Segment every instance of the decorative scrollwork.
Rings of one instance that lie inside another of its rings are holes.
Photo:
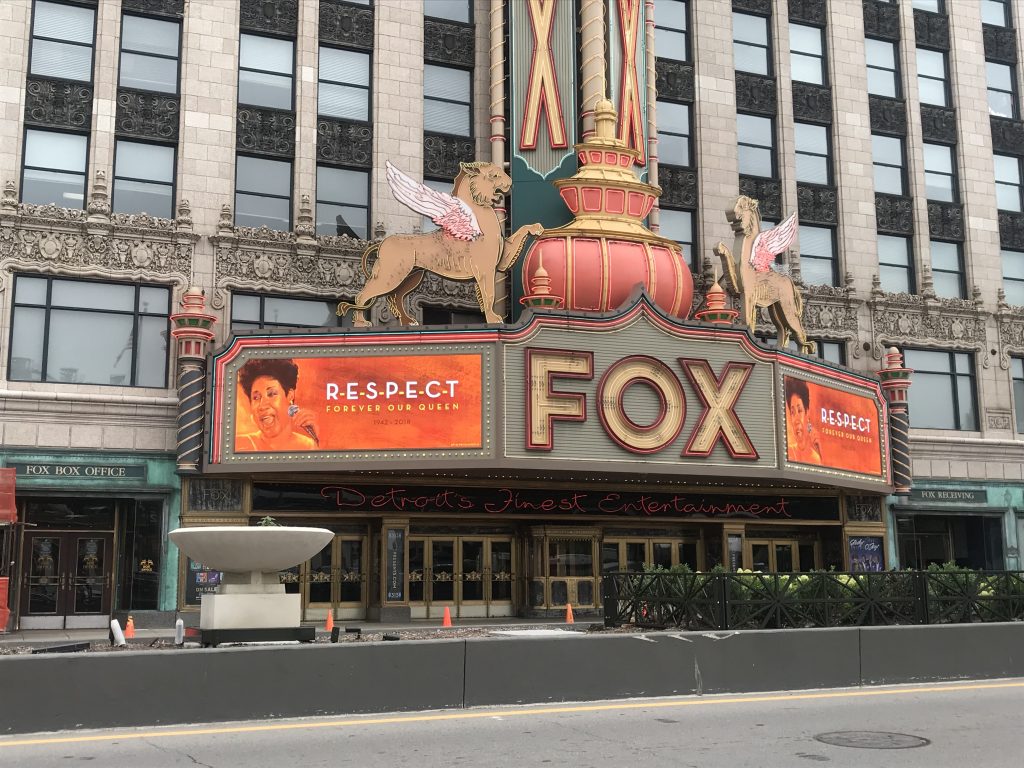
[[[739,193],[755,199],[759,201],[759,209],[763,219],[779,221],[782,217],[782,201],[781,184],[779,180],[767,178],[746,176],[740,175],[739,180]]]
[[[953,144],[957,142],[956,119],[955,109],[945,107],[921,104],[921,118],[923,138],[927,141],[935,141]]]
[[[1017,63],[1016,32],[1012,27],[1000,27],[987,24],[983,24],[983,36],[985,60],[1013,65]]]
[[[184,12],[184,4],[185,0],[122,0],[122,8],[127,11],[137,11],[148,14],[181,17]]]
[[[894,3],[884,2],[884,0],[863,0],[864,32],[865,36],[873,37],[895,42],[900,41],[899,7]]]
[[[146,138],[153,138],[177,142],[178,136],[180,103],[179,98],[175,96],[122,89],[118,90],[115,121],[115,129],[118,134]]]
[[[695,98],[695,92],[694,69],[692,64],[661,58],[656,58],[656,88],[658,96],[678,101],[692,103]]]
[[[333,0],[319,0],[319,36],[321,41],[340,44],[372,51],[374,38],[374,16],[372,8],[364,8]]]
[[[901,136],[907,136],[907,119],[905,102],[903,100],[873,95],[869,95],[869,109],[872,132]]]
[[[732,0],[732,7],[734,11],[747,11],[766,16],[772,15],[772,5],[771,0]]]
[[[431,62],[468,67],[475,66],[475,50],[474,29],[472,25],[427,18],[424,22],[424,60]]]
[[[956,241],[963,242],[965,235],[965,231],[962,205],[955,203],[949,203],[934,201],[928,201],[929,232],[931,237],[935,239]]]
[[[735,75],[736,87],[736,106],[738,111],[769,115],[774,116],[777,110],[776,82],[774,78],[737,71]]]
[[[474,159],[475,151],[475,145],[472,139],[442,134],[424,133],[424,170],[426,176],[447,179],[453,178],[458,174],[460,162],[470,162]]]
[[[914,231],[914,216],[912,199],[908,197],[883,194],[875,194],[876,222],[877,231],[883,234],[912,235]]]
[[[286,157],[294,157],[295,145],[295,118],[293,113],[272,109],[240,106],[237,111],[237,131],[236,144],[238,149],[248,152]]]
[[[1000,351],[1000,367],[1004,370],[1009,369],[1012,355],[1024,353],[1024,307],[1011,307],[1003,305],[996,316]]]
[[[949,25],[947,16],[915,8],[913,12],[916,42],[918,46],[946,51],[950,49]]]
[[[797,193],[799,221],[808,223],[832,225],[837,224],[837,189],[833,186],[802,184],[797,184]]]
[[[317,161],[369,168],[372,164],[372,154],[373,134],[371,125],[341,120],[320,118],[317,123]]]
[[[858,314],[857,309],[861,302],[857,300],[837,300],[820,296],[809,295],[805,303],[803,321],[807,332],[818,337],[824,336],[851,339],[856,338],[858,327]]]
[[[264,31],[291,37],[296,36],[298,23],[298,0],[241,0],[240,7],[239,26],[244,30]]]
[[[82,129],[88,130],[90,126],[93,91],[91,86],[76,82],[49,78],[30,77],[27,81],[26,92],[25,119],[26,123],[54,127]]]
[[[660,202],[663,206],[694,209],[698,206],[698,173],[693,169],[663,164],[659,164],[658,169],[658,181],[663,191]]]
[[[825,0],[789,0],[789,18],[790,22],[806,23],[821,26],[825,26],[827,22],[826,5]]]
[[[1005,211],[999,211],[998,216],[1000,243],[1000,247],[1010,250],[1024,250],[1024,214]]]
[[[929,299],[903,294],[885,294],[873,297],[869,302],[874,349],[873,356],[879,360],[885,347],[894,344],[898,346],[907,343],[934,346],[947,345],[958,348],[972,348],[978,350],[978,358],[983,367],[989,367],[989,357],[987,348],[986,313],[979,311],[973,300]]]
[[[830,88],[800,82],[792,82],[794,116],[797,120],[808,121],[826,124],[831,124],[833,120],[832,97]]]
[[[1006,153],[1024,156],[1024,122],[1000,117],[990,116],[993,150],[998,153]]]

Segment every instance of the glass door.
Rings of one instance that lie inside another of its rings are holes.
[[[366,613],[366,537],[340,534],[301,567],[283,572],[282,579],[286,584],[286,591],[293,591],[290,582],[297,581],[303,585],[304,615],[306,620],[325,621],[328,611],[332,611],[336,619],[349,620],[365,619]]]
[[[111,611],[113,556],[113,534],[88,532],[34,532],[26,534],[23,555],[24,570],[20,626],[25,629],[44,628],[93,628],[105,626]]]
[[[799,542],[795,540],[765,539],[748,539],[746,543],[747,547],[747,554],[746,561],[750,570],[767,573],[771,572],[788,573],[800,571],[800,551]]]
[[[447,605],[453,618],[504,616],[514,615],[513,597],[514,569],[511,537],[411,537],[409,544],[409,594],[412,618],[441,618]]]

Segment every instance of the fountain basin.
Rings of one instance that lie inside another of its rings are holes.
[[[239,526],[183,527],[170,532],[169,537],[184,554],[207,568],[224,572],[274,572],[284,570],[311,558],[332,540],[334,532],[323,528],[276,526],[243,527]]]

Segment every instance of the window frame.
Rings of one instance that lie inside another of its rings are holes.
[[[660,97],[656,102],[655,110],[661,104],[670,104],[684,108],[687,112],[688,132],[684,134],[677,131],[664,129],[660,120],[657,127],[657,132],[659,139],[659,145],[661,145],[660,136],[663,134],[679,138],[685,138],[687,149],[688,161],[684,166],[664,160],[659,148],[659,164],[664,164],[670,166],[691,169],[695,167],[694,160],[693,131],[693,105],[685,102]]]
[[[131,181],[170,187],[170,210],[168,218],[173,219],[176,213],[177,175],[177,145],[132,137],[115,136],[114,147],[114,157],[112,179],[110,190],[110,202],[113,211],[118,180]],[[172,153],[171,179],[170,183],[134,177],[118,177],[117,148],[119,142],[124,142],[132,144],[140,144],[170,149]],[[157,218],[164,218],[150,212],[145,212]]]
[[[673,0],[673,2],[680,2],[684,7],[684,25],[682,28],[669,26],[658,22],[657,6],[658,2],[654,0],[654,9],[655,49],[657,57],[657,34],[659,29],[663,29],[667,31],[682,34],[684,39],[683,54],[683,58],[671,57],[660,57],[671,61],[690,62],[691,58],[690,13],[690,0]]]
[[[434,67],[442,69],[447,69],[469,73],[468,102],[463,102],[432,96],[427,96],[424,89],[423,97],[424,107],[427,101],[431,101],[468,106],[468,125],[469,131],[467,135],[450,133],[434,130],[426,127],[425,120],[423,129],[424,133],[476,140],[474,95],[475,75],[474,70],[461,67],[429,62],[424,62],[424,80],[426,76],[425,72],[427,67]]]
[[[1005,0],[981,0],[981,16],[983,25],[1005,28],[1010,28],[1013,26],[1012,21],[1012,9],[1010,4]],[[985,9],[992,5],[998,5],[1002,10],[1002,23],[994,23],[985,20]]]
[[[24,203],[25,183],[25,170],[30,167],[26,165],[27,140],[29,132],[34,131],[46,133],[54,133],[77,136],[85,138],[84,170],[81,174],[83,181],[83,194],[81,210],[85,210],[88,199],[89,161],[91,146],[92,131],[85,133],[65,129],[25,125],[22,134],[22,138],[19,186],[19,199]],[[52,168],[45,168],[37,166],[31,166],[31,170],[37,170],[62,173],[80,175],[75,171],[56,171]],[[59,207],[64,208],[69,207],[53,203]]]
[[[362,50],[339,45],[329,45],[319,44],[317,51],[317,116],[330,120],[342,120],[355,123],[373,125],[374,120],[373,101],[374,92],[373,87],[374,79],[373,75],[374,57],[374,50]],[[321,53],[324,49],[335,50],[342,50],[367,56],[368,70],[368,85],[365,86],[325,79],[321,76],[320,59]],[[366,89],[366,103],[367,119],[363,121],[348,117],[341,117],[320,113],[320,83],[325,83],[352,88]]]
[[[471,27],[475,24],[474,15],[474,7],[475,3],[471,0],[465,0],[469,14],[469,20],[465,21],[457,20],[442,16],[433,16],[426,13],[426,3],[424,7],[423,17],[438,20],[447,23],[453,23]],[[358,4],[361,0],[355,0]],[[371,0],[367,0],[368,5]]]
[[[872,145],[876,137],[887,141],[891,140],[899,142],[900,152],[900,165],[896,166],[886,162],[881,162],[876,158],[876,153],[872,150],[872,159],[873,171],[876,166],[886,168],[897,168],[900,173],[900,191],[897,193],[879,190],[875,179],[873,176],[873,185],[875,194],[897,194],[901,196],[906,196],[908,182],[906,148],[906,142],[904,137],[877,133],[872,133]]]
[[[778,178],[778,160],[776,148],[776,118],[771,116],[742,112],[737,112],[737,122],[741,116],[767,120],[770,127],[770,145],[753,144],[748,142],[741,141],[739,135],[739,130],[737,130],[737,160],[739,160],[739,148],[744,146],[749,147],[769,150],[771,166],[771,176],[763,176],[759,174],[753,174],[746,172],[741,168],[738,173],[742,176],[748,176],[756,178],[770,178],[774,179]]]
[[[865,41],[870,41],[891,46],[893,55],[893,70],[880,66],[871,63],[870,59],[867,60],[867,70],[881,72],[890,73],[892,77],[893,89],[893,95],[873,93],[868,87],[868,93],[883,98],[901,99],[903,95],[899,50],[899,42],[870,37],[866,37]],[[864,49],[867,50],[867,44]]]
[[[292,232],[294,225],[293,199],[295,180],[295,158],[285,159],[277,157],[270,157],[235,151],[235,173],[233,181],[234,192],[233,199],[233,218],[234,226],[250,226],[237,224],[238,210],[237,197],[239,193],[238,182],[238,174],[239,158],[247,158],[285,163],[289,166],[288,179],[289,183],[287,196],[242,190],[242,194],[259,197],[264,197],[278,199],[286,199],[288,203],[288,224],[286,229],[277,231]]]
[[[1013,404],[1015,427],[1015,434],[1024,434],[1024,357],[1014,355],[1010,357],[1011,392]]]
[[[801,184],[808,184],[820,186],[830,186],[834,184],[834,178],[832,156],[832,133],[831,126],[799,120],[794,122],[794,150],[795,158],[798,162],[800,156],[816,158],[823,158],[825,162],[825,181],[810,181],[799,177],[799,162],[796,163],[795,172],[796,181]],[[823,130],[825,135],[825,144],[826,150],[825,154],[800,149],[797,137],[797,126],[802,126]]]
[[[941,240],[935,240],[929,239],[929,268],[932,274],[934,287],[934,278],[936,274],[950,275],[954,274],[958,275],[959,295],[955,297],[949,297],[938,294],[942,298],[958,298],[963,299],[967,297],[966,268],[964,259],[963,244],[958,242]],[[954,246],[956,250],[959,270],[955,271],[946,269],[936,269],[932,252],[932,244],[939,243]]]
[[[920,363],[908,364],[915,371],[915,376],[947,376],[951,381],[951,392],[953,397],[952,408],[955,427],[929,427],[915,426],[912,421],[914,403],[920,401],[911,399],[910,408],[910,428],[915,429],[942,429],[975,432],[980,430],[980,419],[975,354],[970,351],[951,349],[940,349],[917,347],[904,347],[901,351],[906,361],[907,351],[912,352],[940,353],[946,355],[949,365],[947,371],[934,371],[919,367]],[[970,388],[975,424],[969,428],[962,425],[958,381],[958,377],[967,377]],[[968,374],[961,373],[956,370],[956,355],[964,355],[967,359]]]
[[[95,80],[96,52],[96,40],[98,33],[98,24],[99,6],[88,6],[56,0],[43,0],[52,5],[60,5],[75,8],[86,8],[93,13],[92,36],[92,41],[88,44],[35,35],[35,28],[38,6],[38,0],[33,0],[32,5],[29,33],[29,43],[27,69],[28,76],[52,79],[61,79],[73,82],[80,82],[92,84]],[[32,63],[36,39],[45,41],[90,48],[89,80],[83,80],[67,77],[58,78],[54,75],[32,73]]]
[[[734,71],[741,72],[773,78],[775,69],[772,52],[773,44],[771,24],[771,17],[750,12],[746,10],[742,11],[733,10],[731,19],[732,25],[732,38],[734,61]],[[745,16],[763,20],[765,24],[766,40],[764,44],[745,41],[737,39],[735,20],[736,16]],[[766,72],[761,72],[741,69],[735,65],[736,55],[736,49],[739,45],[763,49],[765,54]]]
[[[915,59],[918,81],[918,96],[920,104],[947,108],[952,108],[952,98],[950,86],[949,57],[947,52],[919,46],[915,50]],[[921,51],[941,56],[943,65],[943,73],[941,78],[926,74],[922,74],[919,55]],[[937,104],[931,101],[926,101],[921,97],[922,91],[920,84],[921,79],[942,83],[943,97],[943,103]]]
[[[831,266],[832,280],[826,285],[837,286],[839,279],[839,258],[837,246],[836,227],[813,225],[799,224],[798,239],[805,229],[821,230],[829,233],[831,248],[831,256],[826,257],[813,253],[809,254],[805,251],[802,240],[800,239],[799,257],[802,275],[805,258],[817,262],[828,262]],[[821,283],[809,283],[813,285]]]
[[[181,94],[181,76],[183,41],[183,24],[181,19],[150,15],[140,12],[122,10],[121,23],[119,33],[118,68],[117,87],[149,93],[167,94],[177,96]],[[178,29],[178,49],[175,57],[168,56],[149,52],[125,49],[123,32],[124,26],[124,19],[129,16],[174,24]],[[136,55],[164,59],[174,59],[175,65],[174,91],[157,91],[122,85],[121,80],[123,54],[126,52]]]
[[[828,59],[827,36],[826,31],[823,27],[791,21],[789,25],[790,31],[790,69],[792,82],[806,83],[825,88],[830,88],[830,81],[827,63]],[[818,33],[820,46],[820,54],[816,54],[793,50],[793,39],[792,30],[794,26],[810,30],[814,30]],[[793,60],[793,55],[818,59],[818,63],[821,81],[819,82],[799,79],[792,75],[794,71]]]
[[[925,199],[936,202],[955,203],[960,202],[959,191],[956,145],[952,145],[926,141],[922,143],[923,166],[925,178]],[[950,172],[929,169],[925,149],[930,146],[939,147],[949,150],[950,164]],[[927,192],[929,175],[949,177],[951,196],[951,200],[946,200],[930,197]]]
[[[696,243],[696,230],[698,222],[696,220],[697,210],[691,209],[660,205],[658,209],[660,215],[667,211],[690,215],[690,242],[675,239],[666,234],[659,218],[659,234],[678,243],[683,250],[684,260],[691,272],[695,273],[698,271]],[[687,256],[687,246],[689,250],[689,254]]]
[[[990,100],[988,100],[989,115],[1009,119],[1018,119],[1020,115],[1016,67],[1011,64],[986,60],[986,94],[987,98],[994,94],[1008,94],[1010,103],[1010,115],[1001,115],[995,114]],[[1010,91],[994,87],[988,75],[987,68],[991,65],[997,67],[1004,67],[1009,71]]]
[[[290,112],[296,112],[295,102],[297,97],[296,90],[297,40],[289,38],[241,30],[239,30],[239,55],[237,63],[236,92],[236,108],[242,108],[267,109]],[[287,42],[291,44],[291,67],[290,72],[287,76],[290,82],[290,106],[284,110],[280,107],[256,104],[240,101],[242,71],[251,72],[279,77],[286,77],[283,73],[271,70],[259,69],[251,67],[243,67],[241,60],[241,49],[242,37],[263,38],[279,42]]]
[[[995,177],[995,185],[997,201],[997,209],[1001,211],[1006,211],[1019,213],[1024,212],[1024,181],[1022,165],[1020,157],[1013,155],[1006,155],[994,152],[993,154]],[[1004,159],[1012,162],[1015,164],[1017,176],[1016,182],[1000,180],[998,173],[998,165],[995,161],[996,158]],[[999,190],[1008,188],[1014,188],[1016,193],[1016,202],[1017,204],[1015,208],[1004,208],[999,205]]]
[[[349,327],[351,323],[349,314],[343,317],[335,315],[338,324],[332,326],[325,326],[285,323],[267,322],[265,318],[265,307],[267,299],[279,299],[322,303],[329,306],[337,303],[335,299],[328,299],[316,296],[267,293],[262,293],[243,290],[232,291],[231,292],[231,306],[228,318],[229,330],[259,330],[289,328],[314,328],[325,327],[334,328]],[[236,320],[234,316],[235,308],[235,300],[237,296],[242,296],[259,299],[259,319],[257,328],[253,328],[254,321],[246,320]],[[236,327],[236,322],[245,324],[245,327]]]
[[[905,242],[907,259],[906,264],[900,264],[884,261],[881,250],[876,248],[879,267],[879,276],[882,290],[891,293],[899,293],[903,291],[893,291],[885,286],[885,282],[882,278],[882,267],[905,270],[907,279],[907,294],[916,296],[917,290],[917,284],[912,237],[903,235],[877,234],[876,243],[883,237],[893,240],[901,240]]]
[[[316,176],[316,188],[314,206],[314,230],[319,229],[318,213],[320,204],[332,205],[353,208],[363,208],[366,212],[366,220],[365,224],[366,234],[365,240],[370,240],[372,236],[371,217],[372,174],[371,169],[323,163],[319,163],[315,166]],[[319,171],[321,167],[333,170],[341,170],[362,173],[366,175],[366,206],[361,206],[322,199],[319,178]],[[321,236],[318,232],[317,236]]]
[[[1008,303],[1012,306],[1024,306],[1024,250],[1017,250],[1001,248],[1000,253],[1002,285]],[[1015,254],[1014,258],[1019,257],[1021,277],[1012,277],[1007,275],[1006,265],[1007,261],[1007,254]],[[1008,282],[1015,286],[1019,285],[1020,289],[1021,301],[1019,302],[1011,300],[1010,293],[1016,294],[1017,290],[1011,291],[1007,291],[1007,286]],[[1024,402],[1022,402],[1022,408],[1024,408]]]
[[[7,359],[7,380],[11,381],[82,386],[126,387],[148,389],[166,389],[170,387],[171,359],[174,349],[170,332],[174,301],[174,286],[164,284],[89,278],[56,274],[35,273],[18,271],[13,276],[10,329],[7,335],[8,342]],[[49,359],[49,343],[51,324],[51,313],[54,309],[99,314],[132,315],[132,351],[130,384],[117,384],[98,382],[64,382],[57,379],[50,379],[46,377]],[[44,310],[44,320],[39,379],[12,379],[13,345],[10,340],[15,332],[14,311],[18,306]],[[134,288],[134,308],[130,314],[127,310],[122,310],[54,305],[52,300],[53,284],[57,280],[65,282],[77,282],[104,285],[130,286]],[[136,384],[139,346],[139,326],[141,317],[157,317],[166,319],[167,342],[164,360],[163,386],[158,387]],[[46,304],[18,303],[18,277],[46,280]],[[168,303],[165,313],[143,312],[140,308],[141,288],[161,288],[167,291]]]

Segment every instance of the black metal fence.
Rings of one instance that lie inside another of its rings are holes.
[[[897,571],[874,573],[762,573],[744,572],[688,573],[652,572],[607,574],[603,579],[604,617],[608,627],[632,624],[640,627],[703,630],[828,627],[1024,621],[1024,572]]]

